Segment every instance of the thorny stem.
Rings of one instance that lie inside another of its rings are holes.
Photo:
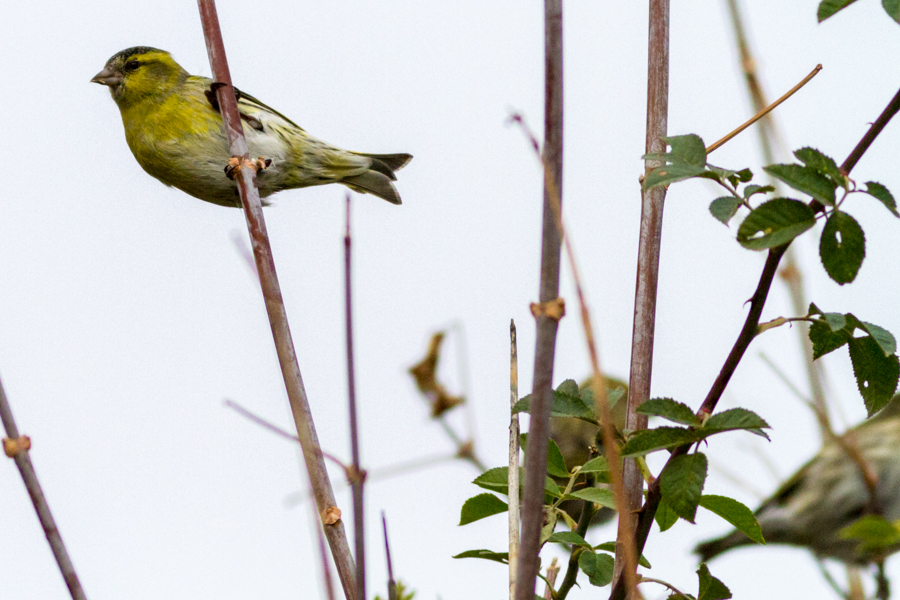
[[[651,379],[655,324],[655,318],[663,212],[666,188],[658,187],[642,191],[642,207],[639,242],[629,387],[627,400],[625,428],[634,431],[647,429],[647,417],[635,412],[638,406],[649,399]],[[669,0],[649,0],[647,123],[645,149],[647,154],[664,153],[667,130],[669,66]],[[624,461],[623,476],[626,501],[618,507],[619,515],[614,581],[619,584],[622,595],[640,597],[637,587],[637,559],[642,550],[635,541],[635,521],[633,513],[641,504],[644,480],[637,463],[633,459]],[[646,159],[645,174],[662,165],[661,161]]]
[[[247,222],[249,234],[277,353],[309,476],[320,517],[335,507],[335,499],[318,440],[296,355],[264,220],[256,182],[256,173],[249,160],[248,147],[245,140],[229,71],[214,0],[197,0],[214,80],[222,85],[217,87],[216,93],[231,154],[240,159],[242,167],[236,170],[237,187]],[[336,565],[345,596],[350,600],[356,600],[355,569],[342,521],[331,524],[322,525]]]
[[[756,333],[759,321],[772,281],[776,275],[779,261],[786,251],[789,244],[770,249],[756,290],[751,300],[750,309],[744,325],[718,376],[698,412],[701,415],[712,414],[727,384],[737,367],[740,360]],[[852,169],[890,119],[900,110],[900,90],[894,97],[857,146],[840,167],[848,176]],[[634,543],[638,552],[642,552],[661,498],[659,478],[649,488],[646,501],[638,514],[638,524],[635,532]],[[627,591],[625,583],[621,577],[616,577],[610,600],[625,600]],[[669,461],[686,453],[690,446],[681,446],[672,451]],[[818,203],[814,200],[810,204],[811,209]]]
[[[520,550],[517,572],[516,600],[534,600],[536,579],[539,566],[540,534],[542,523],[543,490],[547,463],[553,368],[558,321],[544,313],[537,316],[537,328],[530,426],[526,454],[529,460],[526,464]],[[563,95],[562,48],[562,0],[545,0],[545,136],[544,157],[549,168],[545,170],[540,287],[539,300],[542,304],[558,300],[559,291],[559,273],[561,253],[561,242],[546,188],[548,178],[559,186],[562,180]]]
[[[13,458],[22,478],[50,547],[70,594],[73,600],[86,600],[86,596],[62,539],[38,480],[27,449],[20,449]],[[21,439],[2,382],[0,382],[0,418],[6,431],[7,439],[15,442]]]
[[[346,227],[344,240],[345,258],[345,311],[347,354],[349,419],[351,442],[351,458],[354,475],[351,481],[354,517],[354,533],[357,585],[357,598],[362,600],[366,598],[365,573],[365,538],[364,515],[364,492],[365,475],[360,466],[360,455],[355,380],[352,308],[352,281],[351,272],[352,256],[351,247],[352,243],[350,215],[351,201],[350,195],[346,194]]]

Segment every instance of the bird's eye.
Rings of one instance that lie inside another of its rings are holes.
[[[140,67],[141,63],[136,60],[132,60],[127,62],[124,66],[125,70],[128,71],[133,71]]]

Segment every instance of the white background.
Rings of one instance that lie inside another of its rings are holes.
[[[88,82],[114,52],[137,44],[164,48],[192,73],[210,74],[198,13],[192,2],[7,2],[0,28],[4,179],[0,208],[0,373],[21,430],[34,439],[33,462],[90,599],[324,598],[308,504],[288,505],[305,483],[295,447],[222,407],[228,397],[286,428],[292,425],[260,293],[232,238],[247,239],[242,212],[200,202],[145,175],[127,150],[117,109],[106,89]],[[234,82],[330,143],[364,152],[410,152],[416,159],[399,174],[400,208],[370,196],[354,196],[356,350],[364,462],[372,471],[406,460],[454,452],[405,373],[423,354],[432,331],[458,323],[465,330],[471,406],[477,421],[477,451],[491,467],[505,463],[510,317],[518,323],[522,393],[530,388],[534,329],[527,305],[537,297],[541,200],[540,170],[520,131],[504,124],[511,110],[521,111],[539,133],[543,122],[543,7],[538,1],[389,2],[220,2],[218,7]],[[647,19],[645,3],[565,2],[565,212],[591,303],[606,371],[627,378],[634,285],[645,116]],[[777,97],[822,62],[822,74],[776,112],[790,148],[813,145],[841,162],[897,90],[898,29],[875,0],[862,0],[822,26],[815,23],[816,1],[755,0],[746,7],[748,25],[768,95]],[[706,209],[718,191],[704,181],[673,186],[665,210],[653,391],[698,406],[739,331],[765,255],[742,249]],[[333,454],[348,457],[342,274],[343,187],[331,186],[279,194],[266,216],[304,378],[322,445]],[[371,483],[366,489],[370,593],[384,592],[385,571],[377,514],[388,513],[395,572],[425,599],[505,598],[507,574],[497,563],[449,558],[468,548],[504,549],[506,520],[500,516],[461,528],[456,525],[463,500],[477,493],[470,464],[452,463]],[[737,487],[713,470],[706,492],[731,494],[753,506],[778,483],[759,457],[768,457],[784,478],[817,450],[814,419],[758,357],[764,351],[805,390],[796,331],[781,327],[755,341],[722,401],[756,410],[774,426],[770,445],[741,433],[710,442],[713,463],[749,481]],[[669,131],[700,134],[710,144],[750,115],[724,1],[673,2]],[[842,288],[827,278],[818,260],[815,233],[796,242],[810,298],[825,310],[849,312],[899,333],[898,221],[872,198],[858,197],[847,205],[866,230],[868,255],[856,282]],[[0,599],[46,600],[67,596],[13,462],[0,464]],[[805,550],[771,547],[742,550],[712,563],[711,568],[740,597],[827,597],[830,593]],[[650,574],[696,594],[694,543],[729,530],[726,523],[704,512],[695,527],[682,523],[650,540]],[[860,182],[875,178],[900,193],[896,162],[900,123],[891,123],[853,173]],[[559,328],[555,382],[589,373],[583,335],[573,310]],[[834,400],[850,423],[865,415],[845,350],[825,359]],[[751,130],[715,153],[714,164],[759,169],[757,139]],[[453,392],[461,391],[457,338],[450,336],[440,374]],[[784,286],[775,284],[764,320],[791,312]],[[575,307],[572,279],[564,268],[561,294]],[[585,583],[574,598],[606,597]],[[591,534],[597,544],[615,537],[610,527]],[[351,526],[349,493],[337,498]],[[664,597],[663,589],[646,585],[647,597]]]

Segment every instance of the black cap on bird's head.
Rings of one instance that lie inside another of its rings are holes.
[[[113,96],[118,102],[124,91],[126,80],[145,65],[151,65],[164,70],[167,75],[178,74],[184,70],[173,60],[167,51],[147,46],[136,46],[121,51],[112,56],[106,63],[104,68],[91,79],[92,82],[108,86]],[[159,79],[167,79],[166,74]]]

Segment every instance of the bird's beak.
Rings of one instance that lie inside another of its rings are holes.
[[[114,70],[112,67],[107,66],[92,78],[90,82],[108,86],[112,88],[117,86],[122,83],[124,79],[122,75]]]

